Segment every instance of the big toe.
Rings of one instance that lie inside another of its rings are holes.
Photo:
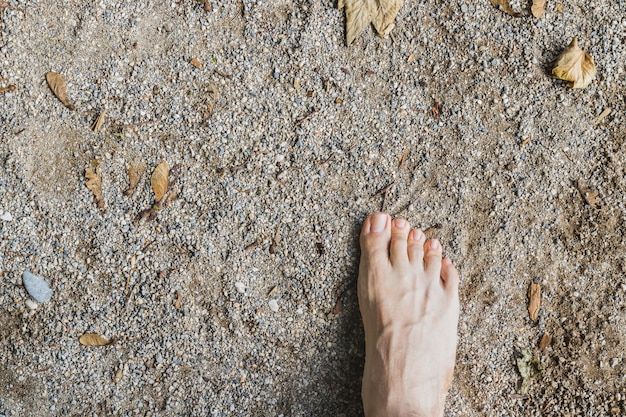
[[[391,236],[391,221],[390,216],[386,213],[378,212],[380,213],[374,213],[367,217],[363,224],[360,238],[360,242],[362,253],[368,260],[381,260],[388,262],[389,247]]]

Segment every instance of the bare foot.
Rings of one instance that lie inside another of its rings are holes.
[[[362,391],[365,415],[371,417],[415,416],[426,417],[443,415],[445,399],[452,381],[456,350],[459,309],[458,289],[459,275],[449,259],[442,259],[442,245],[436,240],[425,241],[424,233],[412,229],[405,219],[392,220],[387,213],[373,213],[363,223],[360,242],[362,251],[359,270],[358,285],[359,304],[364,323],[366,342],[366,357]]]

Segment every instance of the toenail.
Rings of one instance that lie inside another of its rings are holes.
[[[417,229],[418,230],[414,230],[413,236],[414,240],[421,240],[423,236],[423,232],[421,230]]]
[[[396,228],[400,228],[400,229],[405,227],[406,223],[407,222],[403,219],[394,219],[394,225]]]
[[[387,215],[384,213],[375,213],[377,214],[373,214],[370,220],[370,231],[373,232],[380,232],[384,231],[386,225],[387,219]]]
[[[432,240],[430,245],[432,249],[438,249],[440,245],[438,241],[439,240],[434,239]]]

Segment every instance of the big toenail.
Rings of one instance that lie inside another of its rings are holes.
[[[373,232],[380,232],[384,231],[386,224],[387,219],[387,215],[383,213],[377,213],[373,215],[372,216],[370,220],[370,231]]]
[[[440,244],[439,244],[438,240],[435,239],[431,241],[431,247],[432,249],[436,249],[439,248]]]
[[[406,224],[406,221],[403,219],[394,219],[394,226],[397,228],[404,228]]]

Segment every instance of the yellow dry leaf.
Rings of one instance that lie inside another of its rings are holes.
[[[190,64],[199,69],[202,69],[202,63],[195,57],[190,60]]]
[[[391,32],[395,25],[393,23],[398,12],[402,5],[402,0],[338,0],[338,9],[345,9],[346,21],[346,42],[349,46],[366,26],[372,23],[380,36],[385,36]]]
[[[522,14],[513,10],[509,3],[509,0],[490,0],[490,1],[494,6],[499,7],[497,6],[502,6],[502,10],[508,14],[514,17],[520,17]]]
[[[97,169],[98,163],[95,159],[92,163],[92,168],[87,168],[85,172],[85,176],[88,180],[86,183],[87,188],[91,190],[96,200],[98,208],[102,211],[105,211],[103,195],[102,194],[102,181]]]
[[[588,53],[580,49],[578,46],[577,38],[574,38],[570,44],[559,56],[555,62],[555,65],[552,71],[552,75],[559,79],[567,81],[570,88],[584,88],[588,86],[596,75],[596,70],[593,57]]]
[[[163,162],[157,166],[154,171],[151,178],[151,184],[153,191],[155,195],[155,200],[158,204],[162,200],[166,193],[168,188],[168,183],[169,167],[166,162]]]
[[[546,6],[546,0],[533,0],[532,2],[531,11],[534,17],[536,18],[540,18],[543,14],[545,10]]]
[[[105,346],[111,344],[112,342],[111,340],[100,335],[95,333],[86,333],[79,338],[79,343],[84,346]]]
[[[99,131],[103,123],[106,113],[106,109],[103,109],[103,110],[92,126],[92,130],[96,133]]]
[[[46,75],[46,79],[49,86],[55,95],[62,103],[66,107],[71,110],[75,110],[75,108],[70,102],[68,98],[67,92],[67,88],[65,82],[63,78],[59,73],[53,72],[48,72]]]
[[[146,166],[142,161],[135,161],[129,165],[129,188],[124,192],[127,196],[131,195],[134,191],[144,172],[145,172]]]
[[[539,311],[541,306],[541,287],[539,284],[531,283],[530,285],[528,294],[529,298],[529,304],[528,308],[530,319],[535,322],[538,318]]]

